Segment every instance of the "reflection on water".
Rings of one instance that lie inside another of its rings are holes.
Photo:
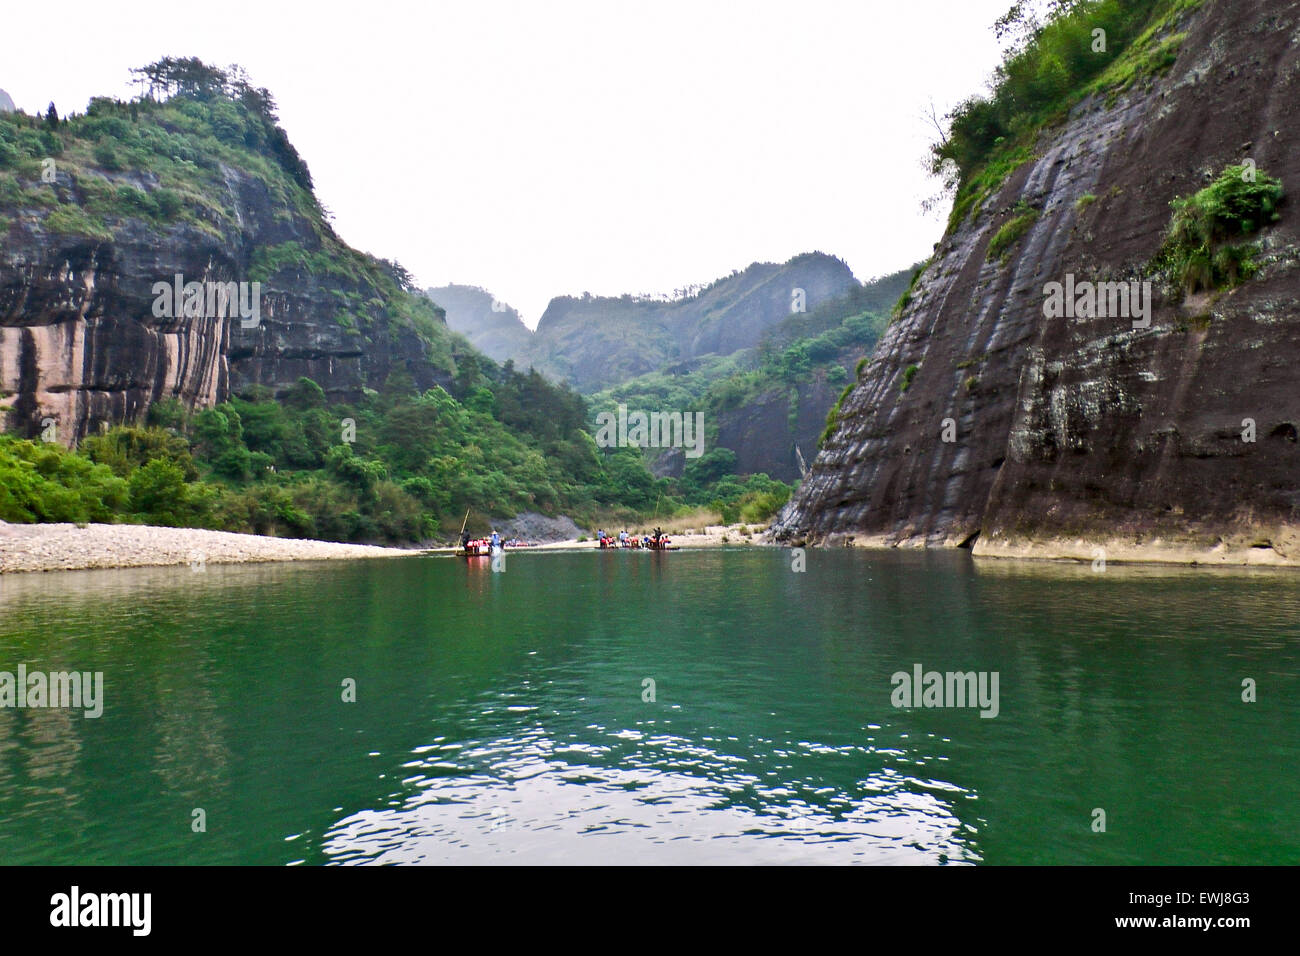
[[[779,761],[796,754],[768,740],[751,740],[758,753],[777,758],[765,770],[751,757],[736,755],[738,740],[699,740],[593,726],[567,743],[554,741],[541,732],[469,747],[454,742],[422,746],[404,766],[411,775],[402,781],[410,796],[393,800],[394,806],[351,814],[327,831],[323,851],[336,862],[430,863],[637,863],[824,862],[929,863],[978,859],[966,842],[974,831],[952,815],[952,801],[971,798],[953,785],[882,766],[847,790],[782,777],[790,766]],[[786,746],[861,765],[880,765],[882,755],[869,747],[840,750],[800,741]]]
[[[105,714],[96,721],[73,711],[0,709],[0,858],[8,862],[166,863],[551,862],[1185,863],[1298,862],[1300,680],[1300,573],[1276,570],[1222,571],[987,561],[949,553],[809,552],[806,573],[792,573],[787,551],[755,549],[722,552],[511,554],[505,573],[451,558],[98,571],[0,577],[0,669],[104,671]],[[974,709],[892,708],[890,675],[920,662],[926,669],[999,672],[1000,716],[982,720]],[[1241,703],[1244,678],[1258,682],[1258,703]],[[1107,810],[1108,833],[1090,831],[1095,807]],[[193,809],[206,811],[207,833],[190,830]],[[347,681],[356,681],[356,703],[343,701]]]

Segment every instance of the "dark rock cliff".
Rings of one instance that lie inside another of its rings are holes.
[[[708,447],[728,448],[736,454],[735,473],[739,475],[762,474],[786,482],[796,482],[801,474],[800,455],[805,467],[816,452],[818,439],[825,427],[826,412],[837,398],[837,390],[827,383],[824,375],[790,389],[776,389],[762,393],[740,407],[722,413],[717,419],[717,440]],[[650,468],[657,477],[679,477],[683,475],[687,461],[681,448],[666,450],[654,459]]]
[[[901,317],[889,327],[839,416],[839,426],[773,530],[778,540],[975,547],[976,553],[1088,556],[1099,541],[1115,556],[1300,562],[1300,364],[1295,360],[1300,324],[1300,202],[1284,202],[1280,221],[1260,233],[1260,274],[1233,290],[1188,298],[1156,280],[1150,328],[1136,329],[1128,318],[1046,318],[1043,286],[1050,282],[1155,278],[1149,266],[1170,220],[1170,200],[1199,190],[1228,165],[1251,159],[1293,191],[1300,185],[1296,112],[1300,97],[1300,4],[1276,0],[1206,3],[1176,25],[1185,35],[1171,69],[1108,100],[1097,96],[1075,107],[1066,123],[1041,134],[1034,158],[1013,172],[993,199],[944,237]],[[1022,202],[1042,212],[1004,261],[988,258],[989,242]],[[1242,441],[1244,418],[1257,422],[1257,441]],[[944,419],[953,419],[956,440],[944,441]]]

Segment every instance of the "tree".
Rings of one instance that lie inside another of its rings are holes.
[[[152,460],[132,473],[128,482],[130,507],[132,511],[160,524],[169,525],[181,525],[189,514],[188,491],[181,468],[168,459],[158,458]]]

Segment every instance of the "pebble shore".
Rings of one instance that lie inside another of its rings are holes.
[[[299,539],[290,539],[196,529],[114,524],[11,524],[0,521],[0,573],[130,567],[393,557],[414,553],[403,549]]]

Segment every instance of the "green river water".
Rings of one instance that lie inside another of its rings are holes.
[[[758,548],[666,553],[511,553],[502,574],[479,562],[432,556],[366,561],[57,573],[0,577],[0,671],[102,671],[105,703],[99,719],[69,709],[0,708],[0,863],[992,863],[1300,863],[1300,572],[1107,567],[974,560],[966,553],[809,551],[806,572],[792,572],[790,551]],[[926,670],[998,673],[998,716],[986,719],[970,707],[894,707],[892,673]],[[1257,701],[1242,702],[1245,678],[1256,682]],[[206,831],[193,832],[194,809],[204,810]],[[1094,832],[1095,809],[1105,810],[1105,832]],[[343,701],[347,679],[356,682],[356,702]]]

